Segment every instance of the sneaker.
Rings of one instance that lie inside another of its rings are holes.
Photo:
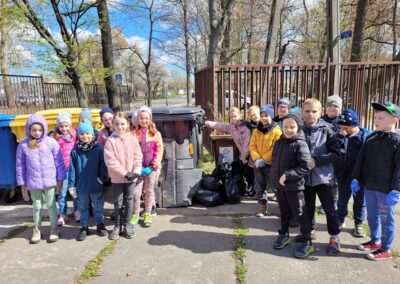
[[[381,247],[381,243],[372,243],[372,241],[368,241],[368,242],[363,243],[357,246],[357,249],[362,251],[373,250],[379,250]]]
[[[364,229],[363,224],[355,224],[354,235],[356,237],[361,238],[366,236],[366,233]]]
[[[392,259],[392,253],[389,249],[389,251],[385,251],[381,249],[379,249],[375,251],[366,255],[367,258],[371,260],[377,261],[381,260],[385,260]]]
[[[296,235],[293,239],[295,243],[304,243],[304,239],[302,235],[303,234],[300,234]],[[310,234],[311,241],[312,240],[316,240],[316,230],[312,230]]]
[[[89,235],[89,231],[88,228],[81,228],[79,233],[77,237],[77,241],[84,241],[87,237]]]
[[[127,239],[132,239],[136,234],[132,227],[131,226],[127,226],[124,230],[124,234]]]
[[[130,223],[133,228],[137,225],[139,221],[139,217],[138,215],[134,213],[132,216]]]
[[[338,237],[331,237],[330,240],[329,245],[327,249],[327,254],[331,256],[337,256],[340,251],[340,243]]]
[[[59,237],[60,233],[58,228],[52,228],[50,232],[50,237],[49,235],[48,241],[49,243],[53,243],[59,240]]]
[[[346,228],[346,223],[344,222],[339,224],[339,229],[341,230]]]
[[[277,198],[276,193],[274,195],[270,197],[270,201],[275,202],[277,202]]]
[[[152,217],[151,213],[144,213],[144,227],[150,227],[152,222]]]
[[[279,234],[278,238],[276,240],[273,245],[274,249],[282,249],[286,246],[290,244],[290,239],[288,234]]]
[[[79,223],[80,221],[80,213],[78,210],[74,212],[74,215],[75,221]]]
[[[109,235],[109,234],[104,224],[105,223],[100,223],[102,224],[97,225],[97,227],[96,231],[98,236],[104,237]]]
[[[41,233],[39,229],[34,227],[33,230],[32,236],[30,240],[30,244],[36,244],[40,242],[41,240]]]
[[[58,221],[57,222],[58,226],[64,226],[65,225],[65,221],[62,215],[62,213],[59,217]]]
[[[305,258],[309,256],[309,255],[315,251],[315,248],[312,246],[313,245],[307,242],[304,242],[298,247],[294,250],[294,256],[297,258]]]
[[[157,207],[155,204],[153,207],[152,205],[151,214],[153,216],[157,216]]]
[[[119,239],[120,229],[119,227],[114,227],[113,231],[108,235],[110,236],[108,236],[110,240],[115,240]]]
[[[256,216],[258,217],[262,217],[266,215],[267,213],[267,206],[268,205],[259,203],[258,206]]]
[[[325,212],[322,206],[320,206],[317,212],[317,213],[321,215],[325,215]]]

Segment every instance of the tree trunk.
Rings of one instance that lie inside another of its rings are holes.
[[[397,45],[397,26],[396,22],[397,20],[397,16],[398,0],[395,0],[394,3],[392,21],[393,21],[392,26],[393,41],[392,54],[392,58],[395,58],[397,51],[396,49]]]
[[[358,62],[362,61],[363,49],[364,34],[366,17],[367,9],[369,4],[369,0],[358,0],[356,16],[354,27],[353,40],[351,50],[350,62]]]
[[[85,83],[83,78],[80,72],[77,67],[72,67],[68,69],[68,75],[71,80],[73,85],[75,89],[79,107],[86,108],[88,107],[88,100],[86,96]]]
[[[283,2],[284,1],[273,0],[273,2],[271,10],[271,14],[269,24],[266,44],[264,58],[264,64],[270,64],[274,63],[275,53],[276,47],[277,37],[280,21],[280,16],[282,8]]]
[[[251,64],[252,59],[252,55],[251,51],[252,47],[253,31],[253,26],[254,8],[254,0],[250,0],[250,19],[249,32],[247,36],[247,46],[248,50],[247,57],[247,64]]]
[[[191,71],[190,56],[190,48],[189,35],[188,14],[188,0],[182,0],[181,2],[183,13],[183,22],[184,36],[185,56],[186,86],[187,106],[191,105],[190,104],[190,75]]]
[[[97,7],[99,23],[101,34],[102,53],[103,65],[106,71],[104,81],[106,89],[108,101],[109,106],[116,111],[120,111],[122,108],[120,95],[118,93],[114,75],[115,75],[115,70],[113,50],[112,33],[107,5],[107,0],[98,1]]]

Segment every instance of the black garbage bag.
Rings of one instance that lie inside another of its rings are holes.
[[[200,187],[199,188],[193,197],[194,201],[206,207],[212,207],[224,204],[224,201],[219,192],[204,189]]]
[[[233,174],[231,171],[227,176],[225,183],[226,202],[229,203],[233,204],[240,203],[241,199],[241,195],[246,191],[247,184],[242,174]]]
[[[219,178],[215,176],[211,175],[204,175],[201,180],[200,183],[200,185],[203,189],[208,190],[214,191],[216,192],[220,192],[224,190],[224,185],[223,181]]]

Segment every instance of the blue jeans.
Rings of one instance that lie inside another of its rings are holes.
[[[348,213],[348,204],[349,200],[352,195],[351,186],[350,187],[352,179],[351,176],[344,176],[342,180],[338,182],[339,190],[338,208],[337,210],[340,223],[343,223]],[[365,219],[365,208],[364,189],[362,188],[353,198],[354,203],[353,204],[353,208],[354,218],[355,224],[362,224]]]
[[[61,192],[58,196],[57,203],[58,201],[59,207],[59,213],[62,214],[67,215],[68,206],[67,203],[66,199],[68,188],[68,168],[66,171],[66,178],[63,182],[63,186]],[[74,212],[78,210],[79,210],[79,202],[78,198],[74,199],[73,198],[73,202]]]
[[[103,192],[97,193],[82,193],[78,191],[79,204],[80,218],[80,223],[82,228],[88,228],[89,211],[88,207],[90,201],[91,202],[93,207],[93,211],[95,218],[97,226],[98,225],[102,224],[104,221],[104,216],[103,212],[104,204]]]
[[[385,251],[389,251],[394,241],[395,233],[395,220],[394,218],[395,206],[388,206],[386,202],[386,198],[387,194],[381,192],[369,190],[366,187],[365,192],[365,199],[367,211],[367,219],[371,234],[370,235],[372,243],[381,243],[381,249]]]

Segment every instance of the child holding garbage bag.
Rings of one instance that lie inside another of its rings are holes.
[[[142,165],[142,170],[140,178],[138,180],[134,195],[134,208],[131,223],[133,227],[137,225],[139,221],[140,205],[141,196],[144,192],[144,226],[147,227],[151,226],[152,222],[152,213],[151,215],[152,208],[155,203],[155,196],[154,189],[157,173],[161,168],[161,164],[164,148],[161,134],[157,129],[154,122],[152,120],[152,113],[151,109],[145,106],[141,106],[137,113],[137,128],[132,132],[139,142],[141,151],[143,156]]]
[[[130,223],[133,211],[133,197],[137,180],[142,171],[142,160],[143,156],[138,142],[135,136],[130,133],[130,121],[128,115],[122,112],[118,112],[114,116],[112,125],[114,132],[107,138],[104,149],[104,154],[105,162],[108,168],[108,173],[112,183],[114,203],[115,226],[108,238],[112,240],[118,239],[121,232],[128,239],[134,238],[135,234]]]

